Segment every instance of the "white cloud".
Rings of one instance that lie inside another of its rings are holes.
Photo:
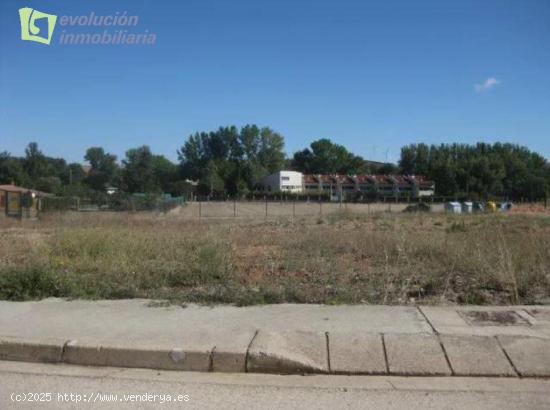
[[[489,77],[481,84],[475,84],[475,88],[476,92],[482,92],[487,91],[495,87],[500,84],[500,81],[494,77]]]

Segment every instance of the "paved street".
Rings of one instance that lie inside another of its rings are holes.
[[[550,381],[538,379],[421,377],[357,376],[291,376],[181,372],[140,369],[101,368],[64,365],[40,364],[0,361],[0,409],[78,409],[84,408],[119,409],[183,408],[196,409],[360,409],[408,409],[489,410],[550,409]],[[50,393],[50,401],[34,402],[12,400],[23,400],[23,393]],[[167,395],[183,400],[178,402],[167,402]]]

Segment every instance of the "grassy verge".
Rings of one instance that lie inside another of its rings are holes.
[[[368,216],[343,212],[328,215],[322,219],[284,220],[260,223],[197,223],[171,216],[157,216],[150,214],[65,214],[25,226],[14,224],[0,228],[0,299],[23,300],[53,296],[75,298],[159,298],[179,302],[255,304],[288,302],[307,303],[375,303],[379,304],[450,303],[475,304],[550,303],[550,217],[537,215],[474,215],[470,216],[385,214]]]

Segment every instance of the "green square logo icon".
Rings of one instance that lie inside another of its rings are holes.
[[[44,13],[28,7],[19,9],[20,22],[21,26],[21,40],[33,41],[48,45],[50,44],[57,18],[57,16],[55,15]],[[37,19],[47,19],[47,36],[44,35],[36,24]]]

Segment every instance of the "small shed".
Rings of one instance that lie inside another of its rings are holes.
[[[41,208],[41,198],[53,195],[43,192],[21,187],[11,184],[7,185],[0,185],[0,217],[8,217],[33,218],[37,216]]]
[[[460,214],[462,211],[462,206],[460,202],[447,202],[444,207],[445,207],[446,212]]]
[[[473,211],[473,202],[472,202],[467,201],[462,203],[462,212],[465,213],[472,213]]]

